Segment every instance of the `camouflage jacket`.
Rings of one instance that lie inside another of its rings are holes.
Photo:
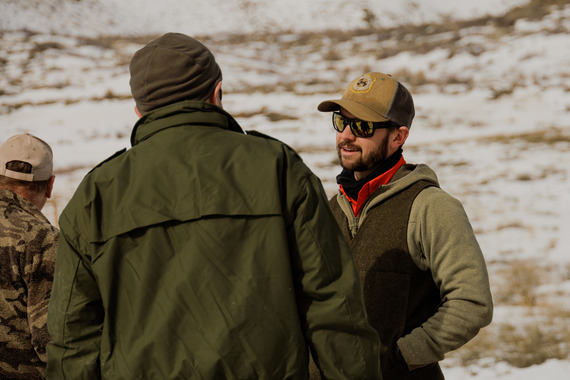
[[[8,190],[0,189],[0,378],[19,379],[31,379],[44,378],[47,359],[46,348],[49,338],[47,327],[47,313],[52,284],[59,230],[53,227],[37,207],[24,198]]]

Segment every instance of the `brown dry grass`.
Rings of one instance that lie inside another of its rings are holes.
[[[531,308],[521,308],[515,322],[495,323],[480,331],[478,335],[460,349],[449,354],[450,361],[463,366],[468,366],[483,363],[490,363],[505,362],[517,368],[524,368],[543,363],[550,359],[567,360],[570,356],[570,327],[567,322],[570,318],[570,310],[549,304]]]

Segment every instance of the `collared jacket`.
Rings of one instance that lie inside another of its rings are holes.
[[[48,347],[48,376],[53,379],[307,379],[308,346],[328,379],[379,379],[378,335],[366,322],[359,280],[347,245],[333,217],[320,182],[292,149],[280,142],[257,134],[245,134],[234,119],[220,108],[206,102],[184,101],[149,112],[136,123],[131,139],[133,147],[100,164],[86,176],[60,217],[61,239],[48,325],[53,338]]]
[[[491,322],[493,306],[487,270],[483,255],[465,211],[460,202],[440,188],[436,174],[425,164],[416,165],[406,164],[399,169],[389,183],[378,188],[365,203],[358,217],[354,216],[351,205],[341,191],[331,199],[331,206],[339,224],[350,242],[359,269],[359,258],[375,255],[384,255],[380,262],[405,266],[411,257],[413,268],[405,273],[414,273],[421,278],[422,289],[413,289],[415,279],[405,279],[398,269],[376,268],[378,274],[360,273],[365,289],[365,301],[370,318],[376,312],[371,309],[393,296],[393,309],[383,311],[377,322],[380,329],[386,325],[399,327],[403,333],[392,342],[382,340],[384,334],[388,336],[393,333],[388,331],[380,334],[382,363],[387,362],[395,363],[393,356],[399,349],[411,373],[402,372],[396,378],[416,378],[427,379],[426,375],[413,377],[414,370],[432,365],[443,359],[445,354],[460,347],[475,336],[480,329]],[[386,246],[391,237],[383,235],[383,231],[389,228],[403,217],[401,252],[407,252],[410,257],[394,256]],[[363,232],[371,236],[371,224],[379,231],[376,240],[362,242],[359,238]],[[400,201],[410,203],[407,209],[395,210]],[[432,368],[429,376],[440,378],[441,372],[436,368]],[[398,318],[415,318],[423,314],[428,316],[422,320],[394,320]],[[425,302],[411,302],[421,294],[425,294]],[[387,275],[394,279],[400,278],[403,282],[398,286],[394,280],[386,280]],[[375,293],[367,295],[367,287],[375,288]],[[419,310],[405,310],[414,306]],[[395,347],[385,347],[392,343]],[[434,292],[427,289],[433,286]],[[406,215],[394,215],[401,212]]]
[[[46,348],[49,338],[47,327],[48,304],[52,285],[58,237],[59,232],[32,202],[9,190],[0,189],[0,358],[0,379],[40,379],[45,377],[47,357]]]

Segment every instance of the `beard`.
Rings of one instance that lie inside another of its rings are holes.
[[[380,144],[375,149],[363,154],[361,147],[356,145],[353,145],[345,141],[340,141],[337,146],[337,152],[340,164],[346,170],[354,172],[363,172],[374,169],[381,165],[387,158],[388,153],[389,135],[387,134]],[[347,148],[361,152],[359,159],[350,162],[342,157],[342,148]]]

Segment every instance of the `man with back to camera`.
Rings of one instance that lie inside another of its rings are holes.
[[[167,33],[136,52],[130,64],[130,84],[139,117],[131,136],[132,148],[116,154],[91,171],[84,179],[60,217],[61,238],[48,324],[52,339],[48,347],[48,374],[49,378],[156,379],[307,379],[308,345],[323,375],[330,379],[380,379],[377,333],[367,324],[358,276],[348,247],[330,211],[321,183],[293,150],[278,141],[256,133],[245,134],[233,117],[222,109],[221,71],[211,52],[197,40],[182,34]]]
[[[329,201],[335,217],[350,245],[363,287],[364,300],[369,322],[379,333],[381,343],[380,354],[383,379],[444,379],[438,363],[446,353],[460,347],[475,336],[481,328],[489,324],[492,317],[492,300],[485,261],[467,216],[460,202],[441,189],[435,173],[425,164],[407,164],[402,155],[402,147],[408,136],[415,112],[412,96],[404,86],[389,75],[373,72],[358,77],[350,83],[341,99],[321,102],[317,109],[322,112],[331,112],[340,164],[343,169],[337,180],[340,191]]]
[[[52,284],[59,231],[51,224],[41,211],[52,192],[54,180],[52,151],[48,144],[36,137],[29,134],[18,134],[7,139],[0,147],[0,379],[45,379],[47,361],[46,346],[49,339],[47,324],[48,305]]]

